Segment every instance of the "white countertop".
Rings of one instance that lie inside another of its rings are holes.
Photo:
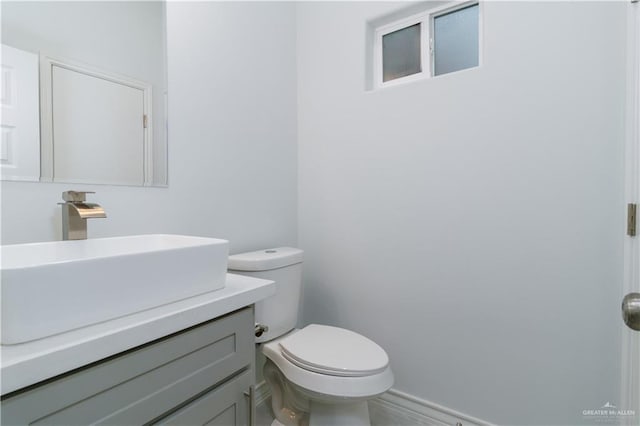
[[[227,273],[226,286],[221,289],[155,308],[30,342],[14,345],[0,345],[0,353],[1,395],[8,393],[154,340],[252,304],[275,293],[275,283],[271,281]]]

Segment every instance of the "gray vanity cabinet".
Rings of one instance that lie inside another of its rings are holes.
[[[249,397],[254,375],[253,309],[249,307],[187,329],[27,388],[2,397],[2,425],[52,424],[59,425],[134,425],[151,424],[174,425],[247,425],[251,419],[252,402]]]
[[[158,425],[201,425],[214,426],[247,425],[251,416],[248,411],[252,409],[249,405],[248,390],[251,384],[252,377],[251,372],[247,371],[239,376],[204,395],[156,423]]]

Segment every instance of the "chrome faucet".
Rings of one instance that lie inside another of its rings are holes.
[[[62,220],[63,240],[78,240],[87,238],[87,219],[94,218],[106,218],[105,210],[97,204],[93,203],[86,203],[86,194],[95,192],[66,191],[62,193],[62,197],[65,203],[58,203],[62,205]]]

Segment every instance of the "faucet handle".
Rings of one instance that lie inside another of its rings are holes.
[[[82,202],[86,201],[86,194],[92,194],[96,192],[92,191],[78,191],[68,190],[70,191],[65,191],[62,193],[62,197],[64,201],[69,202]]]

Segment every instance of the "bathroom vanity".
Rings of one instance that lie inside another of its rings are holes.
[[[2,425],[49,424],[73,425],[106,424],[133,425],[141,424],[224,425],[247,425],[253,422],[254,346],[254,303],[276,292],[273,282],[228,273],[225,288],[155,308],[30,342],[1,346],[2,364]]]

